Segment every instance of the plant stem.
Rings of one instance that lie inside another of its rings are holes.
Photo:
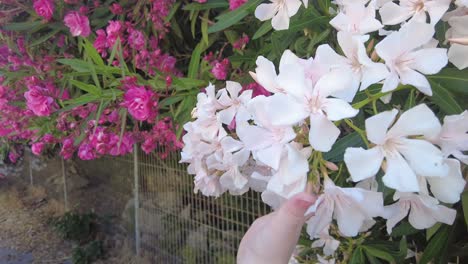
[[[362,130],[353,124],[351,120],[347,119],[344,119],[347,125],[349,126],[360,135],[367,147],[369,147],[369,143],[366,136],[365,131]]]

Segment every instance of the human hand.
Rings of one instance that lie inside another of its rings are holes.
[[[237,257],[237,264],[287,264],[297,243],[302,227],[306,220],[304,215],[307,210],[316,200],[316,196],[304,192],[296,195],[283,204],[279,210],[259,218],[252,224],[244,236],[240,244]]]

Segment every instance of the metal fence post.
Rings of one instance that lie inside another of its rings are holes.
[[[34,184],[33,177],[32,162],[33,155],[32,152],[29,152],[29,171],[30,185],[33,186]]]
[[[65,164],[63,156],[61,159],[62,171],[63,182],[64,194],[64,200],[65,210],[68,211],[68,194],[67,181],[66,177]]]
[[[135,214],[134,218],[135,222],[135,243],[136,255],[140,257],[140,240],[139,219],[139,186],[138,169],[139,171],[138,164],[138,148],[136,143],[133,150],[134,154],[134,202]]]

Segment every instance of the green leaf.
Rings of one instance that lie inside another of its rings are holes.
[[[386,250],[371,246],[372,245],[365,245],[367,246],[362,246],[362,247],[366,254],[379,258],[385,260],[389,262],[395,262],[395,258],[389,253]]]
[[[229,3],[227,1],[223,0],[208,0],[208,1],[202,4],[198,3],[191,3],[186,5],[181,9],[189,11],[199,10],[203,10],[219,8],[225,8],[229,7]]]
[[[184,90],[196,88],[203,86],[206,86],[206,81],[202,80],[195,79],[189,78],[174,78],[173,81],[173,86],[175,86],[176,90]]]
[[[85,38],[82,38],[83,42],[82,44],[84,48],[86,55],[97,65],[104,66],[105,64],[102,58],[98,52],[91,43],[90,41]]]
[[[181,4],[181,2],[176,2],[171,9],[169,13],[166,17],[165,19],[165,23],[169,22],[174,16]]]
[[[261,37],[271,31],[272,29],[271,21],[266,21],[261,25],[255,33],[252,38],[252,40],[255,40]]]
[[[431,81],[438,84],[443,87],[452,92],[457,93],[464,95],[468,95],[468,69],[460,70],[453,68],[445,68],[435,75],[430,75],[426,77]]]
[[[203,50],[203,42],[200,42],[195,48],[192,53],[191,59],[189,65],[187,77],[193,79],[197,77],[200,63],[202,48]]]
[[[314,26],[325,25],[329,20],[329,18],[324,16],[319,16],[321,17],[305,17],[305,19],[298,20],[294,21],[292,21],[290,26],[288,30],[288,32],[296,32],[304,29],[305,28]]]
[[[463,192],[461,198],[463,211],[465,222],[468,228],[468,191],[464,191],[466,192]]]
[[[430,262],[430,261],[438,256],[443,254],[443,250],[444,250],[448,241],[449,235],[449,226],[445,225],[443,225],[438,231],[430,240],[420,260],[419,264],[426,264]]]
[[[249,0],[249,1],[237,9],[235,10],[219,16],[216,18],[218,22],[217,22],[208,29],[208,33],[214,33],[225,29],[235,24],[241,20],[249,14],[256,7],[263,1],[261,0]]]
[[[185,98],[182,96],[170,96],[160,101],[158,105],[161,107],[172,105],[179,102],[183,100]]]
[[[69,66],[76,71],[81,72],[89,72],[89,66],[87,62],[79,59],[58,59],[57,61],[62,64],[68,65]]]
[[[360,136],[357,132],[354,132],[347,135],[340,139],[334,144],[332,149],[328,152],[322,154],[324,159],[329,161],[336,162],[343,161],[344,155],[346,148],[351,147],[364,147],[365,145]]]
[[[62,30],[60,29],[55,29],[37,39],[30,44],[31,47],[34,46],[41,44],[44,42],[45,42],[54,36],[59,32]]]
[[[27,31],[31,30],[36,27],[41,26],[42,22],[43,21],[31,21],[29,22],[10,23],[8,24],[3,26],[4,31],[5,30],[14,31]]]
[[[419,230],[415,229],[411,224],[406,221],[402,221],[394,228],[393,229],[391,235],[393,237],[397,237],[410,235],[415,234],[419,232]]]
[[[426,230],[426,240],[430,240],[430,239],[438,230],[441,226],[443,224],[439,223],[437,223],[431,227],[427,229]]]
[[[361,264],[365,263],[365,256],[361,247],[359,247],[355,249],[348,263],[351,264]]]
[[[430,98],[431,101],[440,107],[440,108],[445,114],[449,115],[458,114],[462,112],[463,110],[460,106],[455,100],[453,94],[450,93],[446,88],[435,82],[431,80],[429,80],[429,81],[431,85],[433,94]]]
[[[99,96],[102,94],[100,89],[98,88],[94,85],[88,84],[75,80],[70,80],[70,83],[80,89],[94,95]]]
[[[208,25],[209,15],[209,11],[206,11],[203,16],[202,23],[201,21],[201,26],[202,38],[206,46],[207,45],[209,44],[208,31]]]

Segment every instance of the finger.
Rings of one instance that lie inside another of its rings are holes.
[[[278,256],[274,263],[287,263],[296,245],[303,225],[306,219],[304,215],[307,210],[316,200],[316,196],[304,192],[294,196],[285,203],[270,219],[270,220],[262,231],[261,235],[264,249],[270,252],[275,252],[275,256]]]

